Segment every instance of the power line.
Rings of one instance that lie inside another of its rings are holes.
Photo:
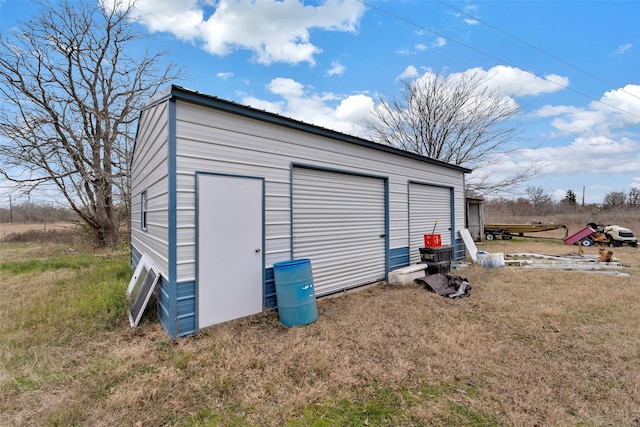
[[[640,100],[640,97],[632,93],[625,91],[624,88],[618,88],[612,83],[567,61],[532,44],[505,31],[464,11],[442,0],[437,0],[442,4],[482,24],[491,28],[496,31],[521,43],[549,57],[589,76],[605,84],[611,88],[619,90]]]
[[[356,0],[364,5],[394,18],[443,38],[468,49],[512,67],[522,69],[522,68],[512,63],[487,52],[440,33],[425,26],[398,15],[362,0]],[[605,102],[592,96],[555,81],[551,80],[532,71],[527,71],[531,74],[550,83],[589,99],[598,103],[634,117],[640,119],[640,115],[631,112]]]

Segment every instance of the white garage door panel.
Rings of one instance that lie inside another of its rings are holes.
[[[296,167],[293,174],[293,258],[311,258],[316,295],[322,295],[384,279],[386,271],[385,259],[386,255],[385,222],[385,190],[384,179],[360,176]]]
[[[410,263],[420,262],[420,257],[419,248],[424,247],[424,234],[430,234],[434,233],[434,225],[436,234],[441,234],[442,245],[451,245],[451,190],[445,187],[441,187],[422,184],[412,183],[409,188],[410,230]]]

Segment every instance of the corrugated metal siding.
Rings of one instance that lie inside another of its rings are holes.
[[[422,232],[412,235],[416,243],[410,243],[409,193],[411,181],[435,183],[448,187],[453,197],[453,218],[449,220],[455,227],[455,238],[459,239],[458,228],[465,224],[464,179],[462,171],[408,157],[397,155],[373,148],[370,144],[360,145],[286,126],[287,118],[276,123],[262,121],[244,115],[241,107],[236,110],[242,114],[236,114],[177,99],[161,102],[144,110],[141,116],[132,165],[132,258],[134,262],[140,253],[149,253],[164,275],[159,286],[160,320],[171,336],[187,334],[195,330],[195,282],[196,273],[195,198],[195,171],[260,177],[265,179],[265,307],[275,303],[272,263],[293,258],[292,241],[292,169],[294,164],[327,170],[339,170],[352,173],[351,177],[375,181],[375,210],[379,210],[381,202],[383,223],[386,202],[387,221],[377,236],[378,242],[352,241],[362,253],[357,253],[333,246],[331,252],[337,261],[346,261],[343,266],[335,267],[336,276],[354,278],[354,284],[378,280],[385,275],[385,262],[388,269],[400,267],[419,255],[413,247],[422,244]],[[169,193],[169,118],[176,118],[170,125],[175,131],[175,162],[171,166],[176,175],[171,185],[175,192]],[[140,193],[146,190],[148,194],[149,218],[147,232],[140,230]],[[175,254],[174,277],[168,278],[170,253]],[[310,251],[322,240],[321,236],[307,242]],[[169,210],[169,200],[176,203],[175,217]],[[445,243],[451,241],[452,233],[442,232]],[[322,292],[330,291],[334,285],[329,282]],[[169,232],[175,252],[169,251]],[[386,188],[386,200],[377,198]],[[369,211],[360,213],[366,223]],[[383,242],[382,257],[377,245]],[[378,237],[387,231],[386,241]],[[324,267],[318,267],[321,281]],[[314,200],[313,194],[309,194],[308,202]],[[441,223],[445,218],[437,215]],[[360,196],[362,191],[352,193]],[[363,267],[362,271],[351,271]]]
[[[385,184],[383,179],[297,167],[293,168],[293,258],[311,258],[316,295],[322,295],[384,279],[386,271],[385,208]]]
[[[263,304],[265,308],[273,308],[277,307],[277,302],[275,284],[274,270],[273,267],[265,268],[264,285],[264,302]]]
[[[166,278],[168,274],[168,179],[167,147],[168,139],[167,114],[166,102],[143,111],[138,126],[138,132],[131,167],[131,189],[132,203],[131,226],[131,240],[132,246],[139,253],[148,253]],[[141,223],[140,198],[143,191],[147,191],[147,204],[148,210],[146,231],[141,229]]]
[[[420,262],[419,248],[424,247],[424,234],[441,233],[442,245],[451,245],[452,242],[451,237],[452,218],[451,211],[451,188],[415,183],[409,183],[409,209],[410,233],[410,257],[411,263]]]
[[[162,276],[157,286],[158,306],[159,311],[158,315],[160,322],[166,331],[173,335],[177,333],[176,332],[175,325],[169,314],[170,300],[169,294],[170,292],[169,288],[170,286],[166,278]]]
[[[391,271],[404,267],[408,266],[410,264],[409,247],[405,247],[403,248],[397,248],[390,250],[389,261],[389,271]]]
[[[184,336],[196,333],[197,331],[196,308],[196,286],[195,281],[190,281],[177,284],[177,298],[176,321],[176,335],[180,336]]]
[[[408,180],[439,183],[453,187],[455,191],[455,226],[464,224],[463,173],[454,170],[327,138],[178,100],[176,115],[177,150],[178,250],[178,281],[192,280],[196,272],[194,216],[195,202],[195,171],[265,177],[265,268],[276,262],[291,259],[291,225],[290,184],[292,163],[312,165],[325,168],[345,170],[358,173],[388,177],[389,233],[389,248],[401,250],[409,246]]]

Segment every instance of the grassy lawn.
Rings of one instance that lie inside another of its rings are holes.
[[[381,285],[318,301],[319,321],[309,326],[287,329],[280,324],[276,313],[270,312],[208,328],[196,336],[173,341],[161,330],[154,308],[148,309],[137,329],[129,329],[124,293],[131,274],[127,252],[93,251],[60,244],[0,243],[0,425],[247,426],[281,425],[290,426],[493,426],[569,426],[640,425],[640,249],[614,248],[614,255],[629,266],[630,278],[565,271],[481,268],[475,265],[458,271],[474,286],[469,298],[451,300],[431,293],[416,285]],[[479,247],[489,252],[565,254],[577,250],[558,243],[528,239],[490,242]],[[597,248],[587,248],[587,253],[597,254]]]

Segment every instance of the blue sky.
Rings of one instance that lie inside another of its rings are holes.
[[[420,78],[427,73],[458,74],[472,70],[488,74],[492,87],[521,107],[516,123],[524,128],[523,140],[515,142],[510,148],[519,149],[497,166],[474,172],[471,177],[486,174],[497,177],[524,168],[534,162],[541,168],[540,176],[524,185],[541,187],[560,200],[570,188],[581,198],[584,187],[586,203],[601,203],[606,193],[640,187],[640,26],[640,1],[522,1],[350,0],[305,1],[293,0],[137,0],[138,18],[142,30],[151,34],[150,47],[168,51],[168,59],[185,68],[185,78],[175,83],[198,91],[366,138],[366,125],[371,107],[383,96],[388,99],[400,96],[401,78]],[[0,23],[3,32],[38,11],[31,3],[19,0],[0,0]]]

